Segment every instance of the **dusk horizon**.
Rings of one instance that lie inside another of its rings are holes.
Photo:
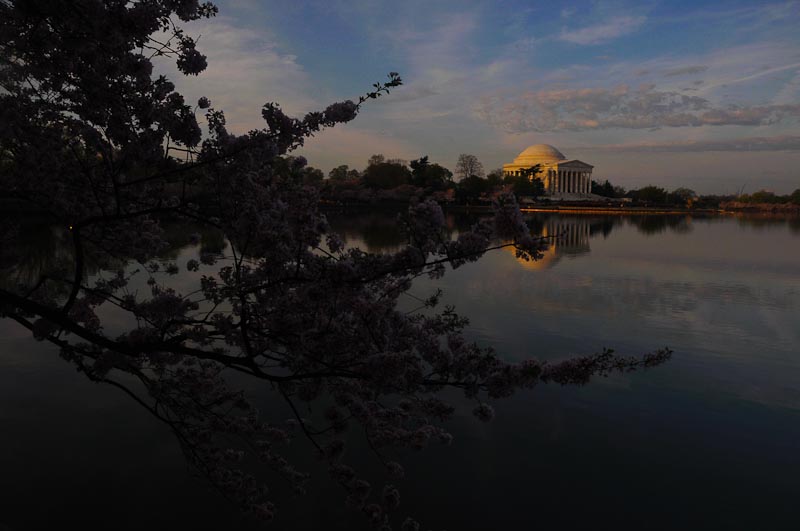
[[[278,101],[290,115],[300,116],[333,101],[355,97],[364,85],[392,70],[401,73],[405,84],[362,112],[357,122],[316,135],[299,153],[325,172],[341,164],[362,170],[372,153],[409,161],[424,156],[452,170],[460,153],[474,153],[488,170],[498,168],[531,144],[552,144],[570,157],[593,161],[596,178],[631,188],[654,184],[669,189],[687,187],[705,194],[729,194],[766,189],[782,195],[793,192],[800,177],[800,40],[795,29],[800,23],[799,2],[577,2],[541,3],[516,1],[494,2],[301,2],[226,0],[219,3],[220,17],[187,25],[187,34],[199,37],[210,67],[195,80],[169,76],[189,98],[206,96],[227,115],[231,130],[241,133],[259,126],[259,110],[266,101]]]

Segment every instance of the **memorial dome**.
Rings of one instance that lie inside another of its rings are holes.
[[[561,161],[567,158],[553,146],[546,144],[535,144],[522,151],[514,161],[513,164],[518,165],[526,165],[531,166],[535,164],[550,163]]]

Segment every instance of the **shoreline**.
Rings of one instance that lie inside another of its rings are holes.
[[[769,209],[751,208],[701,208],[694,209],[674,207],[616,206],[602,205],[534,205],[532,206],[520,206],[520,210],[525,213],[544,213],[590,215],[664,215],[677,216],[681,215],[710,216],[747,215],[760,216],[765,215],[787,217],[800,216],[800,208]],[[377,211],[389,209],[396,211],[401,211],[408,207],[406,203],[347,204],[333,205],[329,203],[320,205],[322,211],[337,211],[341,212],[354,211]],[[440,204],[444,212],[486,214],[493,212],[492,207],[488,205],[456,205]]]
[[[591,205],[552,205],[521,205],[520,210],[525,213],[544,213],[590,215],[667,215],[674,216],[683,215],[718,216],[739,215],[793,217],[800,217],[800,205],[776,205],[770,204],[748,205],[740,204],[715,208],[694,209],[675,207]],[[408,203],[395,202],[334,204],[322,201],[319,205],[320,211],[387,211],[385,210],[402,211],[408,209]],[[47,212],[31,210],[28,205],[21,201],[2,198],[0,202],[0,213],[8,215],[25,216],[47,215]],[[439,204],[445,212],[464,213],[491,213],[494,209],[489,205],[465,205]]]

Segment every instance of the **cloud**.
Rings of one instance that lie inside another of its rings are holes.
[[[559,36],[560,40],[576,44],[587,45],[594,45],[602,43],[636,31],[645,23],[647,17],[641,16],[621,16],[612,18],[603,23],[573,30],[565,28],[561,32]]]
[[[723,151],[745,152],[788,151],[800,151],[800,136],[786,135],[767,137],[752,137],[732,139],[653,143],[625,144],[574,148],[591,151],[618,152],[700,152]]]
[[[186,24],[184,28],[189,35],[200,36],[197,49],[208,56],[208,68],[196,78],[185,76],[178,72],[172,60],[156,58],[154,62],[156,72],[166,74],[189,102],[203,96],[210,98],[213,107],[224,111],[233,132],[241,133],[251,129],[265,126],[260,113],[262,105],[270,101],[277,101],[290,113],[294,114],[317,109],[321,104],[308,95],[312,88],[310,76],[299,63],[295,55],[282,52],[267,34],[237,26],[233,20],[225,17],[218,17],[211,21],[202,21]]]
[[[392,92],[391,97],[386,99],[390,103],[408,102],[426,98],[440,94],[440,92],[430,86],[420,85],[405,85]]]
[[[684,75],[695,74],[701,73],[707,71],[709,67],[705,65],[695,65],[691,66],[681,67],[666,71],[664,74],[665,77],[671,77]]]
[[[790,70],[796,70],[800,73],[800,62],[794,62],[796,63],[787,64],[775,67],[762,67],[755,73],[730,79],[723,79],[705,88],[709,89],[751,81],[762,77]]]
[[[596,130],[613,128],[628,129],[655,129],[665,127],[741,125],[746,126],[758,126],[775,124],[787,119],[800,118],[800,104],[768,105],[745,106],[741,105],[715,106],[707,99],[674,91],[657,90],[651,83],[632,90],[624,85],[612,89],[596,88],[566,89],[531,91],[509,97],[491,96],[481,98],[475,109],[477,115],[494,126],[510,133]]]

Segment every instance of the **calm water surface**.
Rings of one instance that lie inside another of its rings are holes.
[[[654,370],[597,380],[582,388],[541,387],[496,404],[496,421],[483,425],[466,413],[452,421],[453,445],[400,456],[407,468],[401,508],[435,529],[505,529],[607,527],[621,529],[796,529],[800,487],[800,221],[730,218],[552,216],[536,215],[530,223],[544,234],[568,233],[536,262],[520,262],[509,252],[499,250],[436,281],[419,280],[411,292],[420,297],[441,286],[447,302],[472,319],[468,333],[481,344],[493,345],[505,359],[558,359],[611,347],[620,353],[635,355],[667,345],[675,351],[672,361]],[[204,483],[192,476],[170,432],[115,389],[88,382],[47,345],[38,343],[12,322],[0,320],[0,524],[15,530],[74,526],[85,529],[255,528]],[[362,529],[365,522],[342,507],[341,495],[312,461],[307,466],[320,479],[305,499],[279,495],[281,512],[274,529]],[[332,216],[333,225],[353,244],[375,251],[391,251],[403,243],[390,216],[366,215]],[[178,245],[174,251],[182,262],[198,252],[196,247]],[[449,218],[453,232],[471,222],[466,218]],[[353,459],[371,467],[371,458],[352,450]],[[268,396],[261,407],[270,413]]]

